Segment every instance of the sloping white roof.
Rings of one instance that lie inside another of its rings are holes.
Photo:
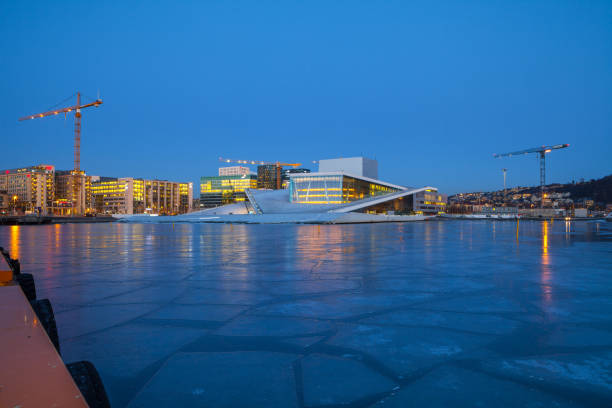
[[[427,190],[438,190],[433,187],[428,186],[422,188],[398,191],[398,192],[391,193],[376,197],[372,197],[365,199],[353,202],[349,204],[344,205],[340,208],[329,210],[330,213],[345,213],[354,211],[389,201],[402,197],[409,195],[415,194]]]

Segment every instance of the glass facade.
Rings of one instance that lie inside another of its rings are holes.
[[[447,198],[444,195],[440,194],[435,190],[431,190],[427,189],[429,190],[422,191],[415,194],[415,201],[414,205],[415,213],[420,214],[428,215],[432,215],[440,213],[445,211]]]
[[[133,214],[150,213],[164,215],[173,215],[189,212],[192,198],[192,184],[165,181],[161,180],[148,180],[128,178],[101,178],[101,180],[91,184],[91,189],[95,210],[100,213],[117,214]]]
[[[54,166],[46,165],[40,165],[24,168],[4,170],[0,173],[0,190],[4,191],[10,196],[13,207],[22,211],[33,211],[45,214],[49,213],[52,206],[55,193],[55,170]]]
[[[399,189],[392,187],[383,184],[339,174],[320,175],[314,174],[304,174],[306,175],[292,176],[290,184],[290,199],[292,203],[315,204],[342,204],[399,191]]]
[[[200,192],[200,208],[210,208],[232,203],[246,201],[245,189],[256,189],[258,186],[256,175],[234,175],[230,176],[219,176],[201,177]]]
[[[278,169],[276,165],[272,164],[267,165],[261,165],[257,167],[257,188],[262,189],[277,189],[278,183],[278,177],[282,172],[282,168]]]
[[[361,213],[376,214],[399,215],[410,215],[415,214],[414,207],[414,195],[405,195],[407,196],[400,197],[364,208],[356,211]]]

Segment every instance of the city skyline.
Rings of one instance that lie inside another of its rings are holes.
[[[120,5],[74,5],[60,9],[43,3],[33,7],[17,4],[5,5],[0,27],[7,58],[0,71],[5,78],[0,129],[11,152],[3,158],[2,169],[50,163],[63,170],[72,168],[73,119],[53,118],[19,124],[17,118],[42,111],[79,89],[88,101],[100,95],[105,105],[83,112],[82,168],[92,175],[192,181],[196,186],[201,176],[217,174],[218,156],[252,160],[299,162],[316,171],[313,160],[337,157],[365,156],[379,160],[381,177],[397,184],[413,186],[433,184],[446,193],[498,190],[503,182],[501,168],[507,168],[507,187],[538,185],[538,164],[535,156],[496,160],[491,155],[545,144],[570,143],[570,148],[547,157],[547,183],[604,177],[610,173],[612,117],[611,112],[612,25],[605,17],[612,9],[610,3],[600,2],[588,6],[567,2],[504,5],[501,9],[487,6],[487,2],[447,3],[443,13],[438,5],[391,3],[381,5],[330,3],[315,5],[274,3],[262,8],[247,3],[206,5],[140,5],[125,9]]]

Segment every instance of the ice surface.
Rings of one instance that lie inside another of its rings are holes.
[[[612,406],[612,224],[581,223],[520,222],[518,241],[515,222],[461,221],[344,225],[264,225],[175,223],[169,222],[23,226],[0,226],[0,244],[21,260],[23,272],[34,273],[40,298],[49,297],[55,309],[63,356],[67,361],[90,360],[99,368],[114,408],[128,406],[307,406],[348,403],[347,407],[384,406],[547,406]]]
[[[390,391],[396,386],[395,382],[368,368],[358,361],[344,358],[332,357],[316,354],[312,354],[301,360],[301,365],[303,382],[304,402],[305,406],[340,405],[348,404],[369,397],[373,397]]]
[[[150,319],[156,319],[171,320],[175,319],[182,320],[211,321],[217,322],[222,321],[226,321],[247,309],[239,305],[167,305],[154,312],[145,316]]]
[[[512,332],[520,323],[516,321],[489,314],[480,314],[464,312],[453,312],[418,310],[402,310],[399,311],[382,314],[360,320],[361,323],[368,324],[396,325],[401,326],[443,328],[475,333],[490,334],[504,334]]]
[[[298,407],[293,366],[296,356],[287,354],[264,352],[236,352],[234,353],[180,353],[169,359],[166,363],[129,405],[134,408],[139,407],[228,407]]]
[[[252,316],[244,315],[235,319],[218,330],[216,334],[231,336],[275,336],[279,337],[290,336],[307,336],[315,334],[331,332],[335,327],[329,322],[309,319],[302,319],[278,317]]]
[[[95,333],[62,342],[64,360],[68,362],[81,360],[84,356],[95,365],[104,381],[108,393],[111,399],[112,406],[124,406],[150,376],[159,368],[155,366],[161,364],[165,358],[175,353],[183,346],[206,334],[206,330],[190,328],[179,328],[170,326],[132,323],[115,327]],[[109,352],[109,349],[121,350],[121,353]]]
[[[563,390],[567,393],[586,394],[587,401],[593,404],[598,403],[602,406],[610,406],[612,401],[612,352],[609,347],[606,351],[580,354],[569,354],[545,356],[532,356],[514,359],[507,359],[483,362],[482,367],[486,372],[510,379],[529,382],[555,390]]]
[[[487,336],[462,333],[454,331],[429,328],[419,328],[376,326],[357,324],[344,325],[334,337],[330,339],[329,344],[341,347],[345,349],[371,356],[401,377],[406,377],[412,375],[421,370],[442,362],[462,357],[471,358],[474,351],[484,346],[491,338]]]
[[[498,407],[555,408],[578,407],[582,405],[561,397],[554,396],[530,387],[509,381],[502,381],[480,373],[456,367],[449,366],[435,370],[379,402],[374,406],[381,408],[428,407],[428,406],[465,408],[478,407]]]
[[[425,293],[417,294],[394,294],[359,294],[339,295],[300,300],[301,301],[289,301],[284,303],[261,307],[256,311],[261,314],[295,316],[337,319],[361,316],[370,313],[384,310],[390,308],[399,307],[414,304],[429,298],[431,296]]]

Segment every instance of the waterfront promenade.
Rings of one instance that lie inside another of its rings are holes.
[[[22,271],[34,274],[40,298],[49,297],[54,307],[65,361],[91,360],[100,371],[113,407],[190,406],[314,407],[499,406],[560,407],[611,406],[612,398],[612,222],[521,222],[517,233],[515,222],[469,221],[434,221],[417,223],[349,225],[74,224],[0,227],[0,244],[21,260]]]

